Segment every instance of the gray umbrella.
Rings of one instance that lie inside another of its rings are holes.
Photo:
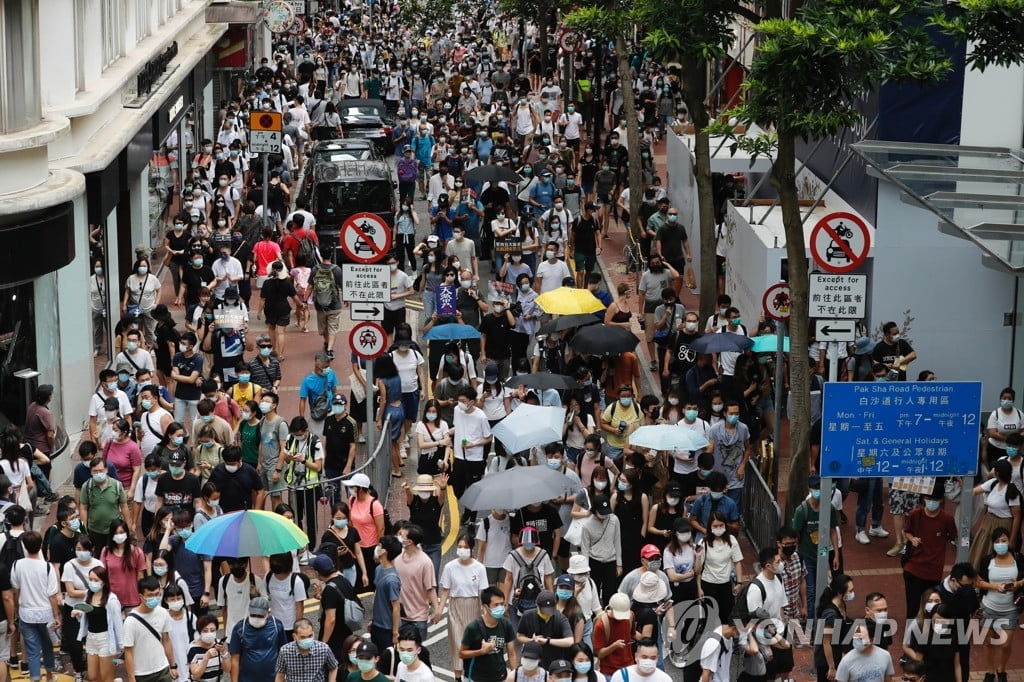
[[[564,474],[544,466],[519,466],[503,471],[489,474],[470,486],[464,493],[460,501],[468,510],[509,509],[518,509],[528,505],[546,501],[577,492],[578,486]]]

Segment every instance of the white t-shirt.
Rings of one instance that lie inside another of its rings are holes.
[[[157,509],[157,500],[156,493],[157,479],[151,479],[143,472],[136,485],[133,497],[133,502],[142,504],[145,510],[155,514]]]
[[[1007,434],[1019,431],[1024,425],[1024,413],[1020,410],[1013,407],[1008,415],[1000,407],[990,413],[987,425],[988,430],[994,429],[1003,434]],[[1005,442],[989,437],[988,439],[989,445],[1004,451],[1007,447]]]
[[[123,643],[125,648],[132,647],[135,672],[136,676],[152,674],[167,669],[169,665],[163,645],[162,639],[158,640],[147,627],[133,616],[125,617]],[[170,633],[171,629],[170,616],[166,609],[158,606],[145,615],[136,609],[132,611],[142,618],[159,634]]]
[[[410,671],[404,663],[399,662],[396,672],[395,682],[433,682],[435,679],[433,672],[427,665],[421,662],[415,671]]]
[[[553,263],[547,260],[538,263],[536,270],[537,277],[541,279],[541,284],[540,293],[542,294],[561,287],[564,278],[571,276],[569,269],[564,261],[555,259],[557,260]]]
[[[475,540],[486,543],[484,554],[481,560],[486,568],[501,568],[512,550],[510,536],[510,518],[506,515],[504,519],[497,519],[489,514],[478,526]]]
[[[0,460],[0,470],[9,478],[12,487],[18,487],[24,484],[27,479],[31,476],[30,466],[27,460],[19,456],[13,465],[9,460],[5,459]]]
[[[104,403],[107,396],[94,392],[90,399],[90,404],[88,413],[90,417],[96,417],[98,422],[102,423],[106,418]],[[125,417],[133,413],[133,409],[129,400],[125,392],[118,389],[113,397],[118,400],[119,408],[118,410],[119,416]]]
[[[154,372],[155,367],[151,353],[139,347],[134,353],[129,353],[126,349],[117,355],[113,364],[115,367],[120,363],[125,362],[133,366],[135,370],[132,374],[134,375],[138,370],[147,369]]]
[[[411,393],[420,390],[419,381],[418,368],[424,365],[425,361],[422,355],[414,349],[411,349],[405,353],[395,351],[391,353],[401,381],[401,389],[402,393]]]
[[[711,682],[730,682],[730,669],[733,646],[732,639],[722,634],[722,625],[713,630],[720,637],[709,637],[704,643],[701,650],[700,665],[702,670],[712,670]],[[724,645],[725,653],[720,653]]]
[[[733,376],[735,372],[735,365],[740,353],[728,351],[719,353],[719,362],[721,366],[723,374],[727,376]],[[729,330],[723,332],[721,329],[716,333],[730,333],[747,335],[746,328],[742,325],[733,328],[730,324]]]
[[[486,571],[484,564],[474,559],[467,565],[456,559],[447,563],[443,568],[439,584],[441,588],[450,590],[450,597],[479,597],[482,590],[488,586]]]
[[[642,675],[638,670],[637,665],[632,665],[627,668],[628,682],[672,682],[671,676],[664,671],[656,669],[649,675]],[[623,670],[618,670],[610,677],[610,682],[626,682],[626,676],[623,675]],[[728,681],[728,674],[724,680]]]
[[[304,602],[307,597],[304,582],[296,575],[290,575],[283,579],[278,579],[274,574],[268,574],[267,581],[267,589],[271,615],[280,621],[285,630],[292,630],[295,622],[295,602]]]
[[[729,581],[730,576],[734,563],[742,561],[742,552],[738,541],[733,537],[730,543],[719,539],[711,538],[704,544],[705,552],[705,559],[701,576],[702,581],[717,584],[723,584]]]
[[[87,585],[82,578],[88,578],[89,571],[98,566],[102,566],[104,564],[93,556],[85,565],[81,564],[77,559],[71,559],[64,564],[61,577],[61,583],[66,583],[71,582],[77,590],[87,590]],[[78,603],[78,599],[70,598],[69,604]]]
[[[513,390],[504,386],[500,392],[493,392],[494,386],[486,383],[480,388],[480,393],[483,398],[483,410],[488,420],[492,421],[496,421],[505,417],[508,413],[505,407],[505,398],[512,396]]]
[[[50,623],[53,619],[53,609],[49,598],[59,592],[57,571],[39,555],[39,559],[27,557],[15,561],[10,576],[12,587],[19,590],[18,603],[18,617],[28,623]]]
[[[266,585],[263,579],[255,576],[251,577],[247,575],[242,582],[238,582],[232,574],[221,578],[220,587],[224,589],[218,589],[217,602],[222,609],[227,608],[224,615],[225,631],[229,642],[235,624],[240,620],[248,615],[248,611],[250,599],[250,588],[253,584],[260,595],[266,597],[267,593]]]
[[[1004,518],[1008,519],[1012,517],[1011,507],[1019,507],[1021,503],[1020,494],[1013,500],[1007,501],[1006,493],[1010,486],[1006,486],[1001,489],[997,486],[997,479],[990,479],[981,485],[986,494],[985,502],[988,512],[1000,518]]]
[[[390,288],[392,296],[405,293],[412,287],[413,282],[409,275],[400,270],[390,274]],[[402,298],[400,299],[392,300],[384,304],[386,310],[396,311],[404,308],[406,304],[406,299]]]
[[[758,608],[764,608],[771,618],[781,618],[781,611],[787,600],[784,587],[780,578],[776,577],[769,581],[762,571],[755,578],[765,589],[765,596],[762,600],[761,592],[756,585],[751,585],[747,590],[747,604],[748,610],[751,614]]]
[[[464,439],[471,443],[479,441],[491,435],[491,430],[486,416],[480,408],[474,408],[472,412],[466,412],[456,407],[454,414],[454,433],[453,442],[455,458],[470,461],[483,461],[485,457],[484,445],[473,446],[464,451],[462,445]]]
[[[673,472],[680,474],[689,474],[698,470],[696,459],[698,452],[692,452],[688,453],[677,453],[681,455],[690,455],[687,460],[683,461],[676,457],[673,458]],[[676,425],[695,432],[707,438],[708,432],[711,426],[703,419],[698,416],[692,424],[687,422],[685,418],[678,421]]]
[[[428,425],[422,420],[418,421],[415,426],[417,437],[421,437],[428,442],[434,442],[442,440],[450,429],[447,423],[442,419],[438,419],[438,426]]]
[[[180,619],[176,619],[168,613],[170,628],[169,633],[175,660],[179,671],[187,671],[188,660],[187,655],[192,645],[192,640],[189,636],[189,620],[193,619],[192,628],[194,634],[195,628],[194,616],[190,611],[184,610]],[[183,675],[180,679],[185,680],[190,678]]]

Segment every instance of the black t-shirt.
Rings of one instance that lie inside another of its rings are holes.
[[[183,352],[177,352],[172,359],[172,364],[181,376],[187,377],[193,373],[202,374],[203,366],[203,358],[198,352],[194,352],[192,356],[188,358]],[[199,401],[202,397],[201,386],[195,384],[178,381],[175,386],[174,395],[175,399]]]
[[[879,362],[887,366],[893,364],[898,357],[905,356],[913,352],[913,350],[909,343],[902,339],[898,339],[895,344],[891,345],[883,341],[878,342],[871,354],[874,361]],[[899,381],[906,381],[907,377],[905,370],[899,370]]]
[[[484,640],[494,641],[495,646],[490,654],[466,660],[466,667],[467,675],[476,682],[503,682],[506,677],[506,667],[507,643],[516,641],[516,634],[510,623],[506,619],[499,620],[494,628],[488,628],[480,617],[469,624],[463,632],[461,643],[471,650],[479,650]]]
[[[525,526],[532,526],[537,529],[539,536],[539,546],[552,555],[553,547],[554,531],[561,528],[562,522],[557,509],[549,503],[543,503],[538,511],[526,507],[522,508],[514,518],[511,527],[512,533],[518,535]]]
[[[344,613],[345,596],[353,594],[352,587],[343,576],[339,575],[325,583],[321,595],[321,602],[322,612],[320,620],[319,640],[323,641],[323,633],[324,623],[326,619],[324,615],[329,609],[335,609],[335,621],[333,630],[330,639],[325,641],[334,652],[340,652],[344,641],[352,632],[345,622]]]
[[[69,560],[76,558],[76,554],[75,545],[79,538],[78,534],[73,534],[70,538],[66,536],[54,526],[47,531],[46,537],[47,541],[44,546],[44,555],[48,561],[62,566]]]
[[[214,483],[221,494],[220,504],[222,509],[225,513],[247,509],[252,506],[252,492],[263,489],[261,478],[252,465],[242,463],[240,469],[233,473],[228,472],[223,463],[216,466],[211,473],[210,481]]]
[[[156,367],[169,374],[171,364],[171,354],[169,348],[169,344],[176,347],[180,341],[180,335],[172,323],[158,323],[155,330],[156,344],[155,352],[156,358]]]
[[[165,234],[170,250],[175,251],[182,251],[186,253],[177,254],[172,257],[172,262],[178,264],[182,264],[186,262],[188,246],[190,240],[192,236],[191,230],[187,227],[177,236],[173,230],[168,230]]]
[[[292,311],[287,299],[296,295],[293,283],[290,279],[282,279],[271,277],[264,282],[261,292],[264,303],[264,307],[268,319],[278,319],[289,316]]]
[[[506,316],[503,312],[501,315],[488,314],[482,318],[479,329],[481,333],[486,336],[486,353],[488,358],[499,360],[509,359],[511,353],[512,331]]]
[[[352,443],[356,440],[357,427],[352,417],[348,415],[340,419],[332,415],[325,420],[323,430],[323,438],[325,457],[324,466],[328,469],[340,471],[344,469]]]
[[[696,361],[697,355],[695,351],[690,350],[689,345],[701,335],[697,333],[676,332],[671,348],[670,368],[673,373],[682,375],[692,367],[693,367]]]
[[[423,529],[423,545],[441,544],[442,538],[440,528],[441,506],[437,496],[432,496],[425,501],[415,496],[409,504],[409,521]]]
[[[574,249],[582,254],[595,255],[597,246],[596,237],[600,229],[594,216],[590,218],[581,217],[572,229],[574,236]]]
[[[456,309],[462,313],[463,324],[469,325],[475,327],[479,326],[481,319],[481,311],[478,303],[480,299],[472,296],[469,291],[460,287],[457,292]]]
[[[333,533],[332,529],[328,529],[323,532],[320,541],[320,545],[329,544],[333,544],[339,546],[339,551],[338,555],[341,567],[347,569],[355,565],[356,561],[353,554],[358,551],[357,546],[361,539],[357,530],[351,524],[346,527],[345,532],[344,540],[339,540],[338,536]]]
[[[205,263],[209,259],[204,256],[204,265],[198,268],[191,265],[184,268],[182,275],[182,281],[185,287],[185,301],[187,305],[195,305],[199,303],[199,290],[205,283],[212,282],[215,277],[210,266]],[[193,255],[189,255],[190,259],[196,257]]]
[[[665,260],[670,264],[679,262],[683,260],[685,255],[683,244],[688,239],[686,231],[684,227],[678,223],[674,224],[667,222],[658,232],[657,239],[661,244],[661,252]]]
[[[163,498],[163,506],[187,508],[191,509],[194,499],[201,496],[201,486],[200,479],[192,473],[186,471],[180,480],[175,480],[169,472],[161,475],[157,480],[156,495]]]
[[[561,613],[556,611],[547,621],[540,619],[536,609],[531,609],[522,614],[517,633],[529,636],[539,635],[553,639],[559,639],[572,636],[572,630],[568,619]],[[554,660],[564,657],[565,649],[549,644],[542,644],[541,666],[546,669]]]

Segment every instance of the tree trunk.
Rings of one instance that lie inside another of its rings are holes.
[[[616,53],[620,85],[623,95],[623,116],[627,123],[628,167],[628,183],[630,190],[630,197],[629,208],[631,220],[635,220],[639,214],[643,199],[643,189],[640,150],[640,136],[637,124],[638,120],[629,59],[629,55],[624,38],[620,35],[616,37]],[[628,225],[626,229],[636,235],[632,225]]]
[[[790,320],[788,325],[792,351],[789,358],[791,409],[788,414],[790,438],[790,467],[784,523],[788,522],[795,508],[807,495],[809,470],[810,399],[810,372],[808,352],[808,265],[795,176],[795,134],[781,130],[778,134],[778,155],[773,165],[770,178],[779,195],[786,238],[790,295]]]
[[[547,76],[549,64],[548,61],[549,54],[548,37],[548,13],[546,8],[542,8],[539,14],[538,33],[538,44],[540,51],[542,79]]]
[[[685,58],[682,63],[683,69],[683,97],[695,128],[695,142],[693,151],[695,159],[694,175],[698,193],[699,224],[700,258],[700,320],[707,320],[715,311],[717,295],[716,233],[715,214],[710,154],[710,143],[706,128],[710,121],[704,102],[707,88],[705,62]],[[695,230],[691,226],[690,235],[692,239]]]

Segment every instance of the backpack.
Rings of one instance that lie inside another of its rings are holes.
[[[371,486],[368,491],[372,499],[370,507],[371,516],[373,509],[373,502],[377,502],[383,510],[384,526],[384,531],[382,535],[390,535],[394,534],[394,527],[388,509],[380,500],[375,488]],[[352,496],[349,500],[349,506],[352,507],[355,501],[355,496]]]
[[[537,570],[537,566],[547,555],[546,550],[541,549],[535,557],[529,563],[516,550],[511,553],[513,560],[520,568],[515,587],[515,596],[514,600],[518,613],[521,614],[527,610],[536,608],[536,601],[542,589],[542,580]]]
[[[620,404],[618,400],[615,400],[612,404],[611,408],[610,417],[612,419],[614,419],[615,413],[618,405]],[[632,407],[635,413],[638,418],[640,417],[640,410],[635,400],[632,404]]]
[[[13,567],[15,561],[25,556],[24,548],[22,543],[21,536],[16,537],[12,536],[9,530],[5,530],[3,534],[5,542],[2,548],[0,548],[0,563],[9,570]]]
[[[306,265],[311,267],[315,265],[319,265],[321,262],[318,246],[314,243],[309,231],[308,227],[303,237],[299,240],[298,255],[304,258]]]
[[[318,309],[325,310],[331,309],[337,303],[338,295],[334,272],[332,267],[326,267],[321,265],[317,267],[312,279],[312,284],[314,300],[315,304]]]
[[[752,585],[756,584],[761,594],[763,604],[767,596],[766,588],[759,578],[755,577],[743,587],[736,598],[733,613],[731,617],[742,621],[746,621],[750,619],[750,613],[747,604],[747,596]]]
[[[344,599],[343,612],[343,619],[347,627],[354,632],[361,630],[364,626],[365,611],[363,606],[350,583],[341,576],[343,580],[343,585],[348,588],[348,593],[344,590],[340,588],[336,582],[332,580],[324,583],[324,587],[330,587],[338,591]]]

